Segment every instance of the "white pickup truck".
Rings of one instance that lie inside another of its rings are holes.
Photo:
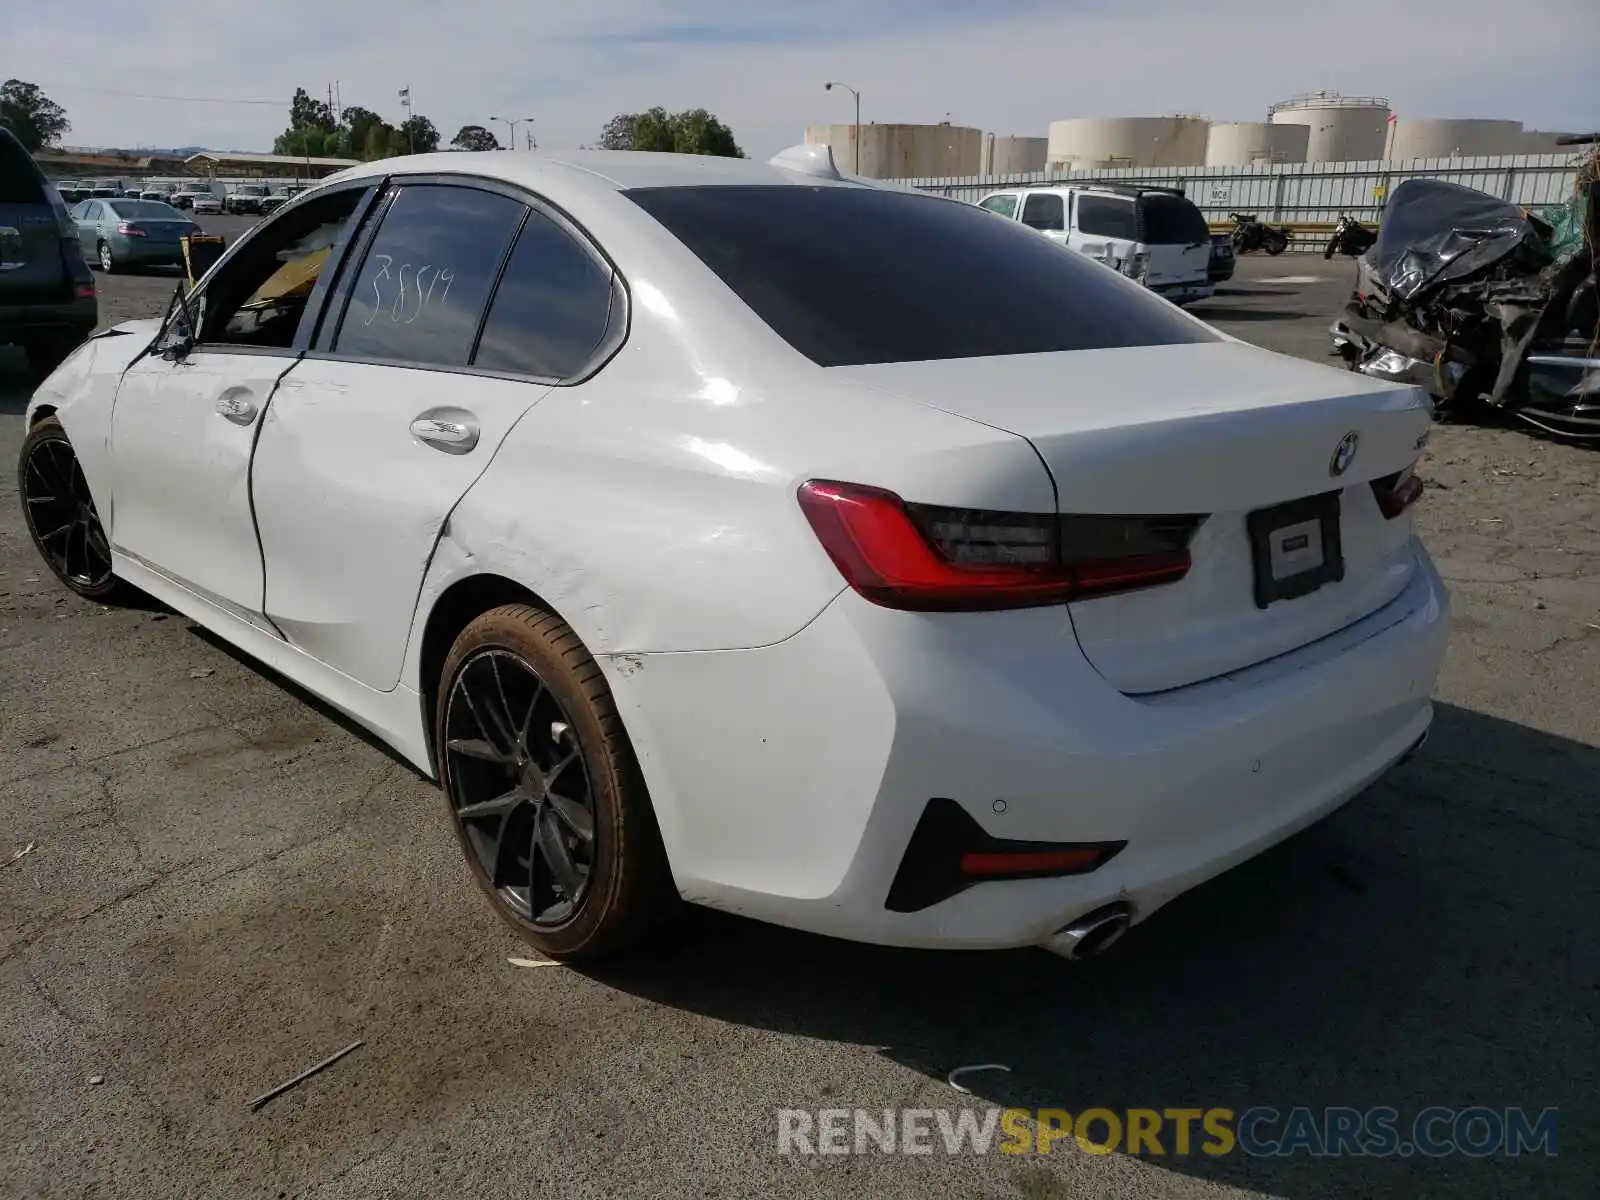
[[[1212,241],[1209,228],[1199,209],[1178,190],[1086,183],[1005,189],[983,196],[978,205],[1005,218],[1022,222],[1046,236],[1118,270],[1174,303],[1184,304],[1211,297],[1215,288],[1209,277]]]

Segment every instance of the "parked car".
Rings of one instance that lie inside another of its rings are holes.
[[[1196,205],[1174,189],[1153,189],[1104,184],[1087,184],[1015,189],[990,194],[979,201],[979,206],[1038,230],[1046,236],[1118,270],[1179,305],[1210,297],[1214,289],[1209,277],[1211,231]]]
[[[71,212],[83,254],[107,273],[133,267],[182,265],[181,237],[202,232],[196,223],[168,204],[146,200],[91,200],[76,206]]]
[[[139,191],[136,198],[144,200],[165,203],[169,203],[174,189],[169,185],[156,185]]]
[[[213,215],[222,212],[222,203],[216,195],[209,191],[194,193],[188,207],[197,215]]]
[[[272,191],[260,199],[258,209],[263,214],[271,213],[292,198],[294,193],[286,189],[281,188]]]
[[[1426,395],[1232,340],[1105,267],[960,201],[842,178],[825,147],[796,147],[767,162],[633,153],[478,156],[444,176],[431,155],[350,167],[252,228],[162,320],[121,323],[49,378],[29,405],[19,467],[29,531],[64,585],[99,601],[136,586],[351,716],[440,785],[469,870],[500,915],[547,955],[591,958],[643,939],[682,899],[826,934],[879,943],[974,948],[1040,945],[1072,958],[1093,954],[1174,897],[1338,809],[1422,744],[1446,641],[1448,596],[1413,528],[1417,462],[1432,419]]]
[[[69,207],[88,197],[88,190],[69,183],[59,183],[55,186],[65,206]]]
[[[99,318],[93,279],[83,263],[75,229],[59,193],[49,184],[31,156],[9,130],[0,125],[0,342],[21,347],[34,371],[47,374],[89,335]]]
[[[222,202],[222,210],[231,214],[260,214],[262,210],[262,203],[267,194],[266,188],[259,185],[241,185],[225,195]]]
[[[1230,234],[1212,234],[1211,239],[1212,245],[1210,262],[1208,268],[1208,278],[1213,285],[1229,280],[1233,277],[1236,267],[1236,258]]]

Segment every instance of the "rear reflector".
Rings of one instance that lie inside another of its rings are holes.
[[[1422,497],[1424,486],[1423,480],[1409,469],[1372,481],[1371,486],[1381,512],[1386,519],[1394,519],[1410,508]]]
[[[913,912],[923,910],[981,883],[1080,875],[1095,870],[1124,849],[1126,842],[1082,843],[1054,843],[999,839],[990,834],[955,800],[943,797],[930,799],[910,838],[884,905],[891,912]]]
[[[1117,516],[1008,513],[908,504],[891,492],[863,485],[813,480],[799,488],[799,504],[822,545],[853,590],[881,606],[912,611],[981,611],[1041,606],[1169,583],[1183,578],[1190,568],[1189,544],[1204,516]]]

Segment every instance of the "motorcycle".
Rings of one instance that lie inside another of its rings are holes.
[[[1377,239],[1377,233],[1369,229],[1348,215],[1341,215],[1324,252],[1325,260],[1331,259],[1336,252],[1351,257],[1359,257],[1374,245]]]
[[[1235,223],[1231,236],[1236,253],[1240,254],[1263,248],[1269,256],[1277,256],[1288,248],[1289,236],[1286,230],[1266,225],[1258,220],[1255,214],[1243,214],[1235,212],[1229,215]]]

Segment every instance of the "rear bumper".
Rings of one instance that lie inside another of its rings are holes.
[[[1125,902],[1139,922],[1173,898],[1320,819],[1365,789],[1420,742],[1432,720],[1431,694],[1448,638],[1448,597],[1432,564],[1417,546],[1418,569],[1404,594],[1351,628],[1244,672],[1164,694],[1137,698],[1117,692],[1084,660],[1064,611],[918,616],[882,610],[846,592],[803,632],[771,648],[723,653],[639,656],[610,676],[638,747],[680,889],[687,899],[769,921],[854,940],[922,947],[997,948],[1043,944],[1073,919],[1111,902]],[[916,912],[890,912],[884,904],[918,822],[933,797],[953,799],[992,838],[1045,842],[1127,842],[1121,853],[1091,874],[982,884]]]
[[[0,292],[0,342],[21,341],[31,336],[61,332],[79,333],[86,336],[94,329],[98,321],[98,300],[93,296],[55,304],[31,304],[17,305],[7,304]]]
[[[1215,293],[1214,285],[1209,279],[1204,282],[1189,282],[1178,284],[1160,284],[1148,285],[1151,291],[1176,304],[1187,303],[1209,298]]]
[[[113,252],[123,265],[168,265],[181,264],[183,260],[181,242],[122,237],[112,241]]]

